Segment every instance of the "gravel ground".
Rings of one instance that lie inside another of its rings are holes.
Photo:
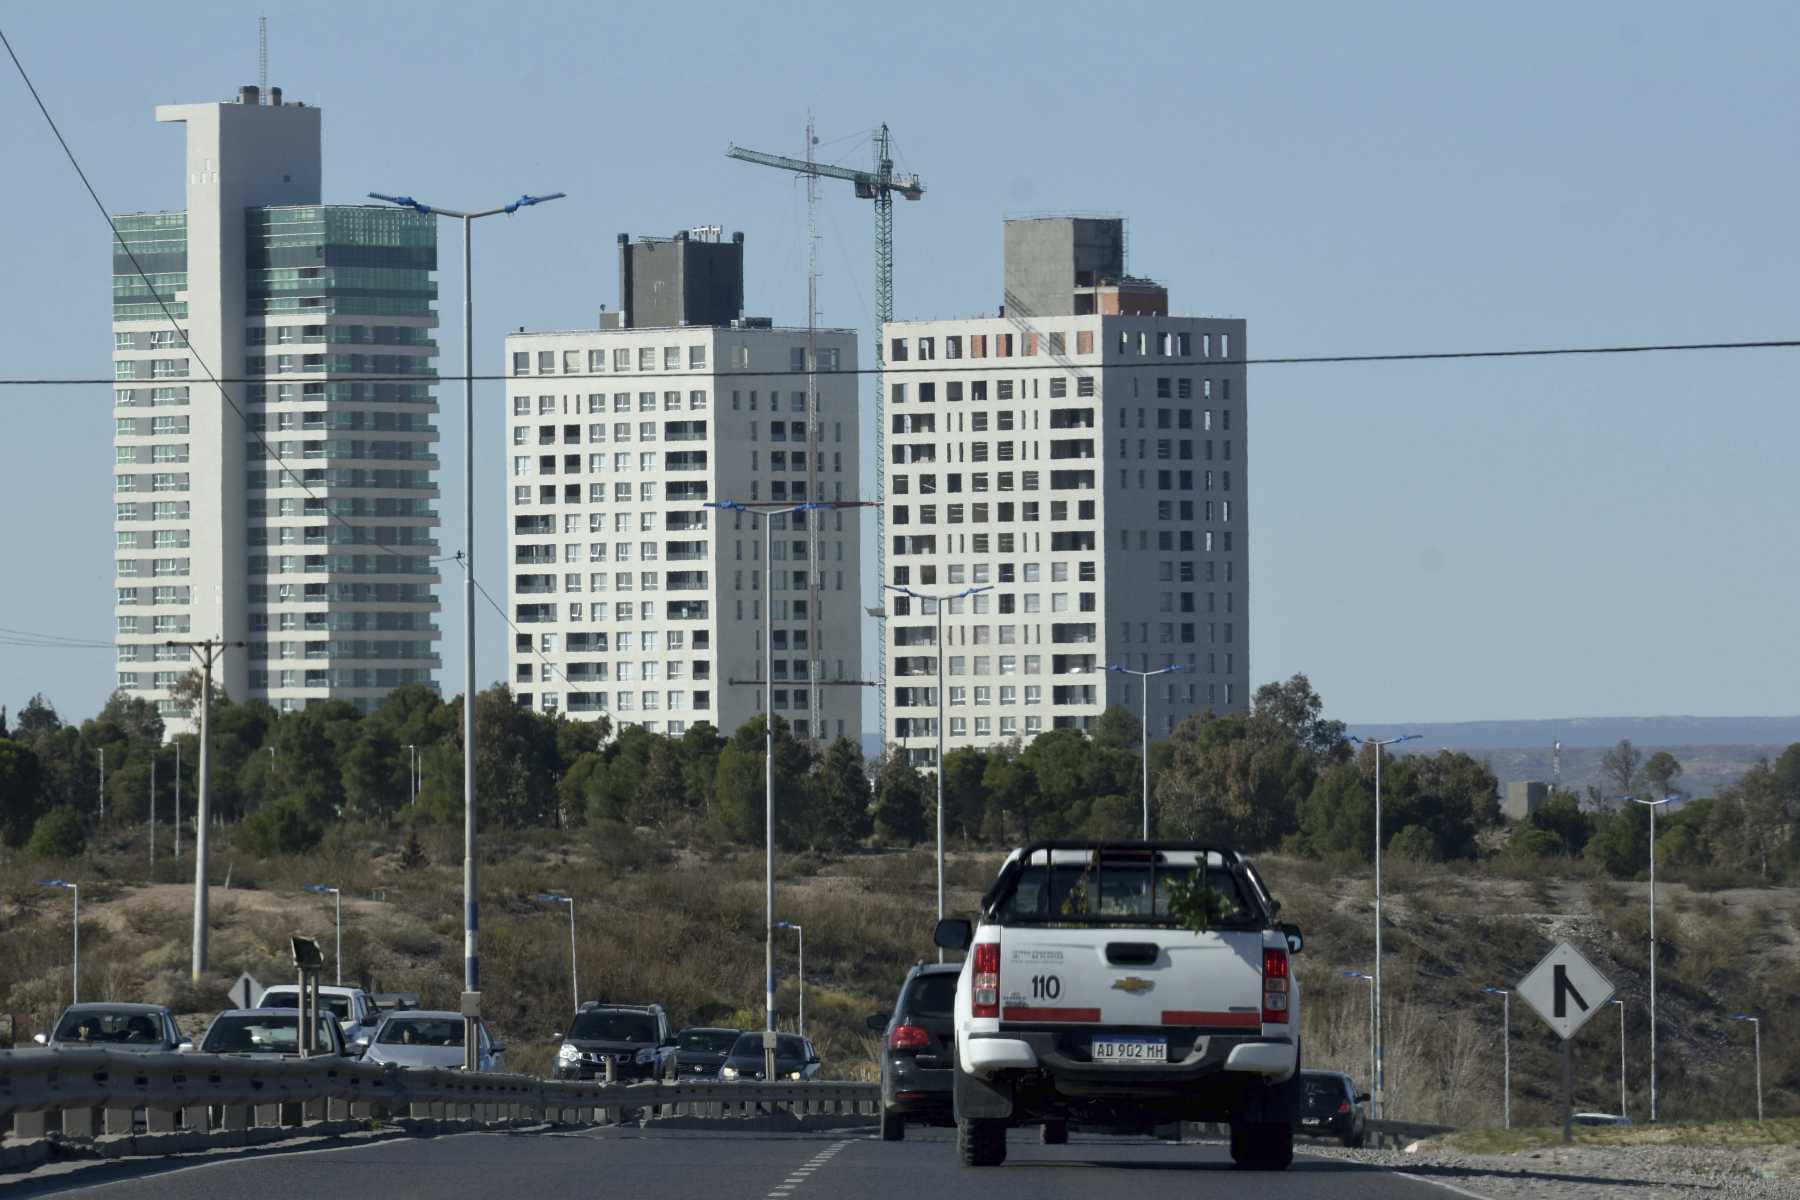
[[[1488,1157],[1440,1149],[1422,1149],[1415,1152],[1356,1150],[1306,1144],[1300,1153],[1337,1157],[1384,1166],[1458,1189],[1463,1193],[1488,1200],[1610,1200],[1629,1197],[1662,1200],[1692,1200],[1696,1197],[1718,1197],[1722,1200],[1800,1200],[1800,1152],[1762,1147],[1749,1150],[1706,1149],[1674,1146],[1559,1147]]]

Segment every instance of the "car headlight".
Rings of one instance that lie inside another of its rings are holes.
[[[792,1080],[802,1080],[802,1072],[797,1070],[789,1073],[788,1078]]]
[[[730,1065],[726,1065],[721,1068],[721,1078],[729,1080],[738,1078],[739,1074],[738,1070],[734,1067]]]
[[[580,1053],[577,1047],[572,1044],[564,1042],[560,1047],[558,1053],[558,1061],[573,1062],[579,1060]]]

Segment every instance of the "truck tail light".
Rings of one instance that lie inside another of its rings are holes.
[[[997,1018],[999,1014],[999,969],[1000,965],[999,944],[995,942],[985,942],[973,947],[972,1005],[971,1015],[976,1018]]]
[[[929,1049],[932,1044],[931,1036],[923,1027],[909,1023],[896,1026],[890,1034],[888,1045],[890,1050],[915,1050]]]
[[[1288,1020],[1289,996],[1289,965],[1287,951],[1283,948],[1265,947],[1263,959],[1263,987],[1262,1020],[1265,1024],[1286,1024]]]

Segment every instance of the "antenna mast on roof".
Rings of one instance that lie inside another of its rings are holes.
[[[268,89],[268,57],[267,36],[268,20],[266,16],[259,16],[259,97],[266,96]]]

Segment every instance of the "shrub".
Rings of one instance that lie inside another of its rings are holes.
[[[262,857],[302,853],[316,846],[322,838],[322,830],[308,815],[303,804],[293,799],[282,799],[265,804],[240,824],[238,835],[240,846]]]
[[[67,859],[79,856],[85,847],[85,838],[79,814],[71,807],[64,805],[47,812],[36,821],[25,851],[30,857],[46,859]]]

